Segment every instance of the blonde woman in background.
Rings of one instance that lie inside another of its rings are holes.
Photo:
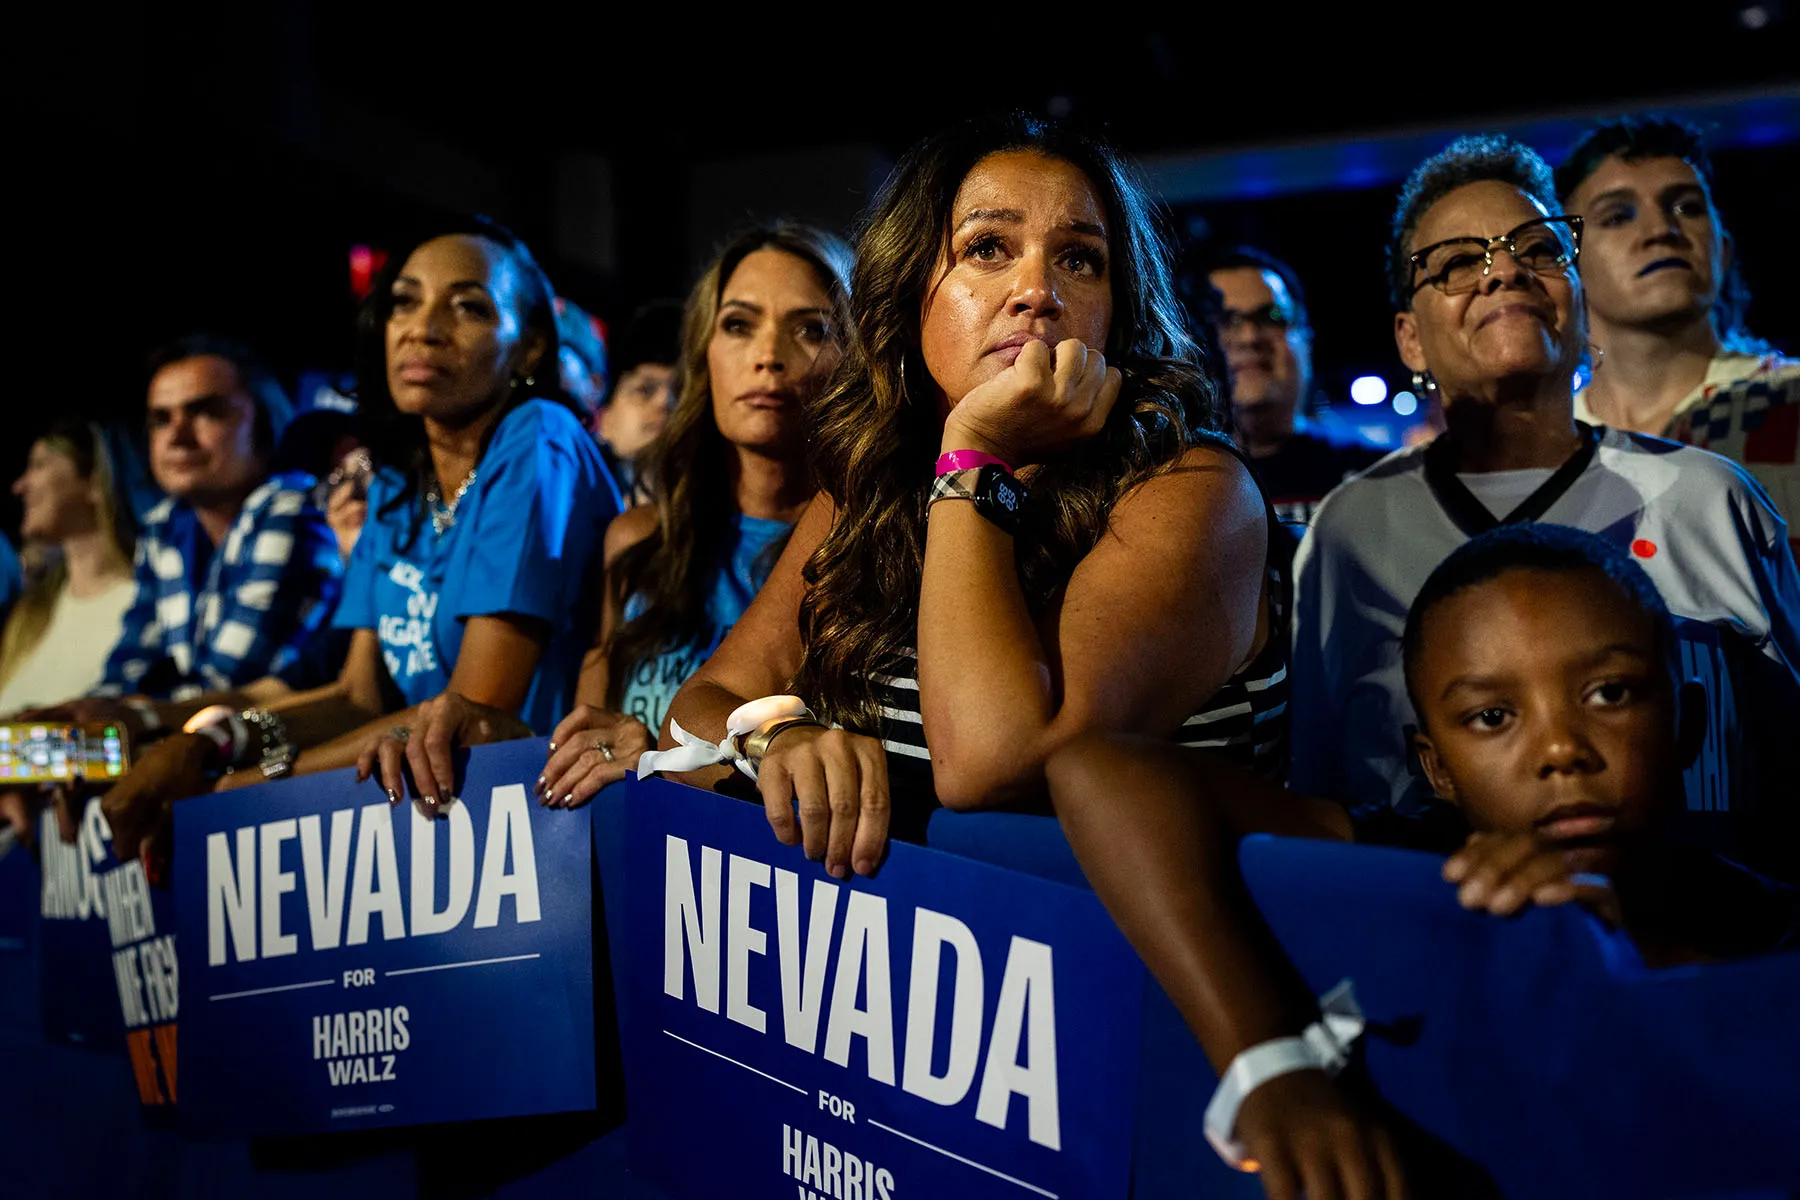
[[[26,468],[11,488],[23,501],[21,529],[26,586],[0,633],[0,718],[69,695],[82,695],[100,683],[109,654],[121,635],[123,617],[136,595],[133,567],[135,524],[121,494],[103,435],[94,423],[63,418],[32,445]],[[0,791],[0,831],[10,824],[24,840],[31,840],[35,789]]]
[[[11,488],[24,504],[21,531],[27,586],[0,634],[0,715],[88,692],[100,681],[109,654],[120,634],[123,616],[136,593],[132,568],[135,524],[118,491],[110,456],[99,428],[87,421],[62,419],[33,444],[26,468]]]

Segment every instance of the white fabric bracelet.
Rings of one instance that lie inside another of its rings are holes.
[[[809,708],[798,696],[778,695],[747,702],[731,712],[727,719],[726,736],[722,744],[715,744],[686,731],[677,722],[671,721],[671,734],[678,744],[677,748],[664,751],[648,751],[640,755],[636,771],[642,779],[658,771],[674,773],[685,772],[720,763],[730,763],[754,781],[757,777],[756,767],[736,751],[736,739],[752,732],[765,723],[779,718],[815,716]]]
[[[1352,1047],[1365,1028],[1365,1018],[1355,999],[1351,980],[1344,979],[1320,998],[1321,1020],[1308,1025],[1300,1036],[1273,1039],[1240,1052],[1227,1067],[1205,1112],[1203,1126],[1207,1139],[1226,1164],[1238,1170],[1254,1171],[1258,1165],[1249,1161],[1245,1146],[1235,1139],[1236,1116],[1243,1102],[1257,1087],[1292,1071],[1318,1069],[1333,1077],[1348,1063]]]

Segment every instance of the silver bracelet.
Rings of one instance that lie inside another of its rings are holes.
[[[257,734],[257,743],[254,748],[258,766],[265,778],[273,780],[288,775],[299,752],[289,739],[285,723],[280,716],[264,708],[248,708],[237,714],[246,726]],[[234,762],[233,766],[248,766],[246,762]],[[237,757],[248,759],[249,755],[241,754]]]

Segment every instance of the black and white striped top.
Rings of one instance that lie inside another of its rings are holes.
[[[1288,669],[1295,535],[1279,521],[1265,491],[1268,532],[1266,564],[1267,593],[1271,607],[1267,639],[1261,650],[1184,721],[1171,739],[1178,744],[1221,753],[1272,780],[1285,783],[1289,759],[1289,694]],[[923,733],[915,651],[889,665],[889,672],[871,675],[881,708],[880,735],[894,781],[925,789],[929,795],[930,753]],[[1248,466],[1240,449],[1223,438],[1208,438]]]
[[[1288,691],[1285,628],[1280,634],[1272,630],[1263,649],[1185,721],[1171,740],[1185,746],[1216,750],[1274,780],[1285,777],[1288,752]],[[881,708],[880,738],[888,754],[927,766],[931,757],[923,732],[915,656],[897,662],[893,674],[878,673],[872,676]]]

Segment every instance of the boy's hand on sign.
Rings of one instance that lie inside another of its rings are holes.
[[[1508,917],[1531,905],[1546,907],[1574,902],[1581,904],[1615,927],[1622,922],[1618,899],[1608,878],[1577,871],[1567,848],[1545,841],[1530,833],[1476,833],[1442,866],[1443,879],[1458,885],[1458,900],[1465,908]]]
[[[1372,1200],[1399,1200],[1409,1194],[1393,1136],[1374,1111],[1354,1100],[1321,1070],[1300,1070],[1267,1081],[1246,1096],[1236,1117],[1235,1134],[1257,1165],[1268,1200],[1297,1200],[1301,1197],[1366,1197]]]

